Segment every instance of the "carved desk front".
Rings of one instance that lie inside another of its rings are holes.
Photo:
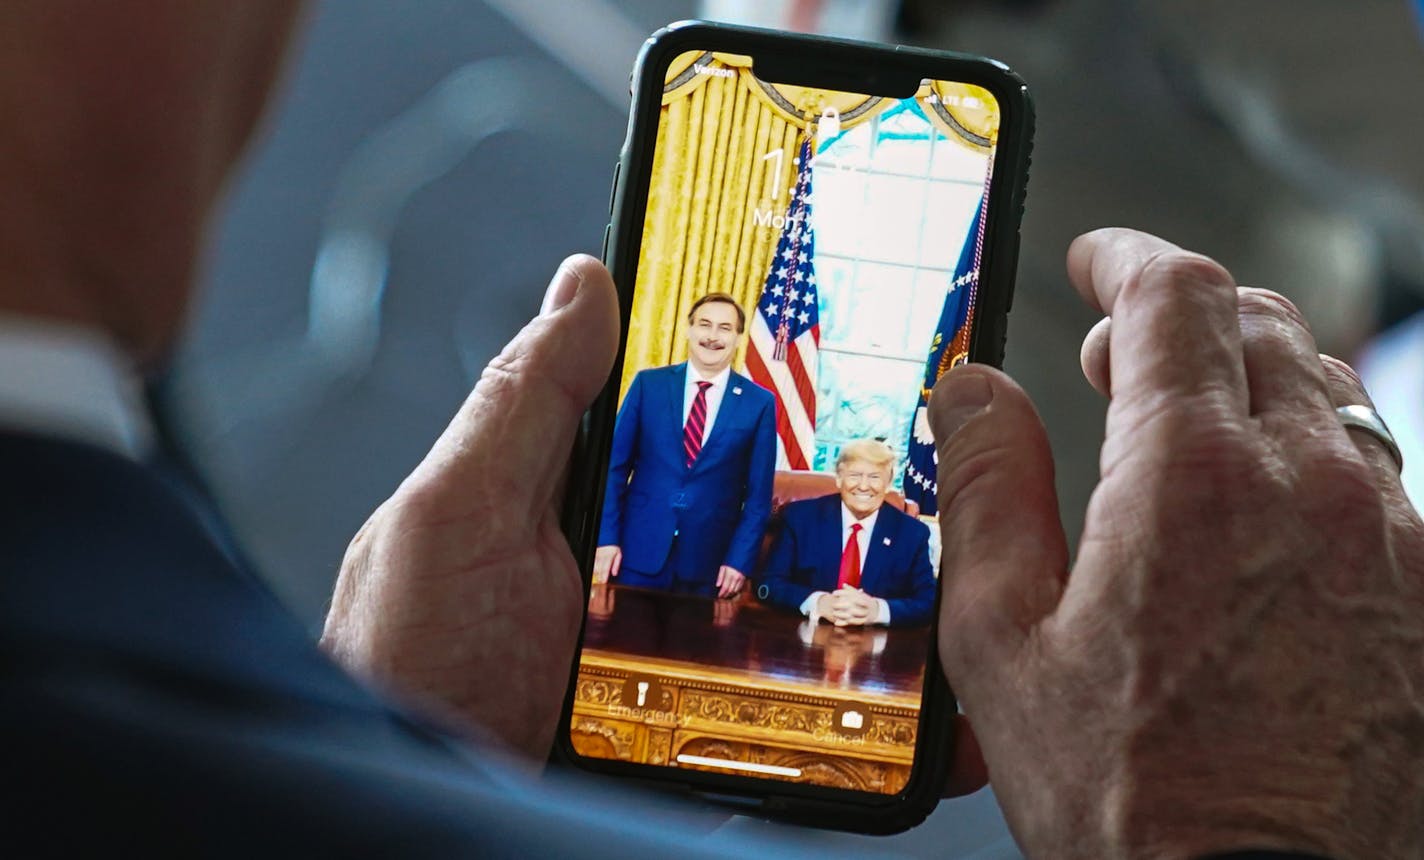
[[[929,646],[929,628],[906,629],[813,627],[804,619],[766,607],[746,596],[733,603],[615,586],[594,587],[572,717],[572,743],[582,755],[641,763],[678,765],[729,773],[736,770],[697,763],[705,758],[770,766],[770,776],[832,787],[881,792],[897,792],[909,779],[916,737],[925,657]]]

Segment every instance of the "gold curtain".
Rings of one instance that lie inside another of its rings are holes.
[[[709,52],[688,52],[669,64],[656,143],[619,399],[638,370],[683,361],[687,353],[683,322],[697,297],[712,291],[732,294],[750,316],[759,297],[780,233],[769,221],[785,214],[797,169],[794,160],[805,133],[829,106],[839,111],[841,129],[863,122],[893,102],[876,97],[765,83],[752,74],[749,57]],[[745,337],[734,358],[734,368],[744,369]]]

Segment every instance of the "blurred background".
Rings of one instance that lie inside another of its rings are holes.
[[[243,549],[288,604],[317,632],[346,543],[422,456],[492,356],[536,310],[557,262],[572,251],[598,252],[628,101],[628,72],[643,37],[668,21],[703,16],[983,53],[1005,61],[1030,83],[1040,116],[1006,365],[1040,405],[1054,447],[1065,527],[1075,539],[1096,477],[1104,405],[1078,372],[1078,343],[1095,320],[1066,283],[1061,260],[1071,237],[1092,227],[1131,224],[1222,260],[1242,283],[1272,287],[1296,301],[1313,322],[1321,349],[1357,362],[1406,452],[1406,482],[1417,505],[1424,496],[1424,104],[1424,32],[1415,0],[742,0],[347,0],[314,4],[268,128],[233,191],[209,255],[203,301],[163,395],[163,410],[230,520]],[[988,790],[943,804],[924,826],[889,840],[807,832],[805,841],[851,852],[871,848],[914,856],[1012,858],[1017,856]],[[739,817],[726,828],[770,827]]]

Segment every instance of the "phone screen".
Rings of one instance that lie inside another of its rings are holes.
[[[913,96],[898,98],[771,83],[758,77],[750,57],[691,50],[668,64],[650,178],[585,635],[577,672],[569,741],[581,756],[886,794],[900,793],[911,777],[929,653],[939,557],[934,450],[924,411],[929,389],[945,369],[966,359],[975,319],[979,264],[1000,113],[989,91],[963,82],[925,80]]]

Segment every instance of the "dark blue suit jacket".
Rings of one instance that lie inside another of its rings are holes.
[[[720,565],[728,565],[747,575],[751,573],[769,514],[776,459],[776,407],[774,395],[742,375],[732,372],[713,426],[693,467],[685,466],[682,413],[687,364],[644,370],[635,376],[616,419],[598,544],[621,546],[624,566],[646,573],[657,573],[664,567],[675,532],[679,536],[682,565],[693,573],[689,582],[715,581]]]
[[[235,566],[189,503],[196,495],[143,466],[90,447],[0,431],[0,787],[9,799],[1,815],[5,856],[163,855],[216,857],[313,856],[462,857],[821,856],[785,842],[757,844],[712,832],[701,814],[599,784],[527,778],[492,746],[483,749],[450,740],[369,693],[317,650],[311,637],[257,579]]]
[[[815,591],[833,592],[837,587],[843,545],[841,539],[842,517],[839,493],[787,504],[781,511],[782,526],[760,577],[759,598],[776,606],[796,610]],[[888,601],[892,626],[920,625],[929,622],[934,608],[936,581],[930,559],[928,526],[889,504],[881,505],[862,566],[861,589],[872,596]]]

